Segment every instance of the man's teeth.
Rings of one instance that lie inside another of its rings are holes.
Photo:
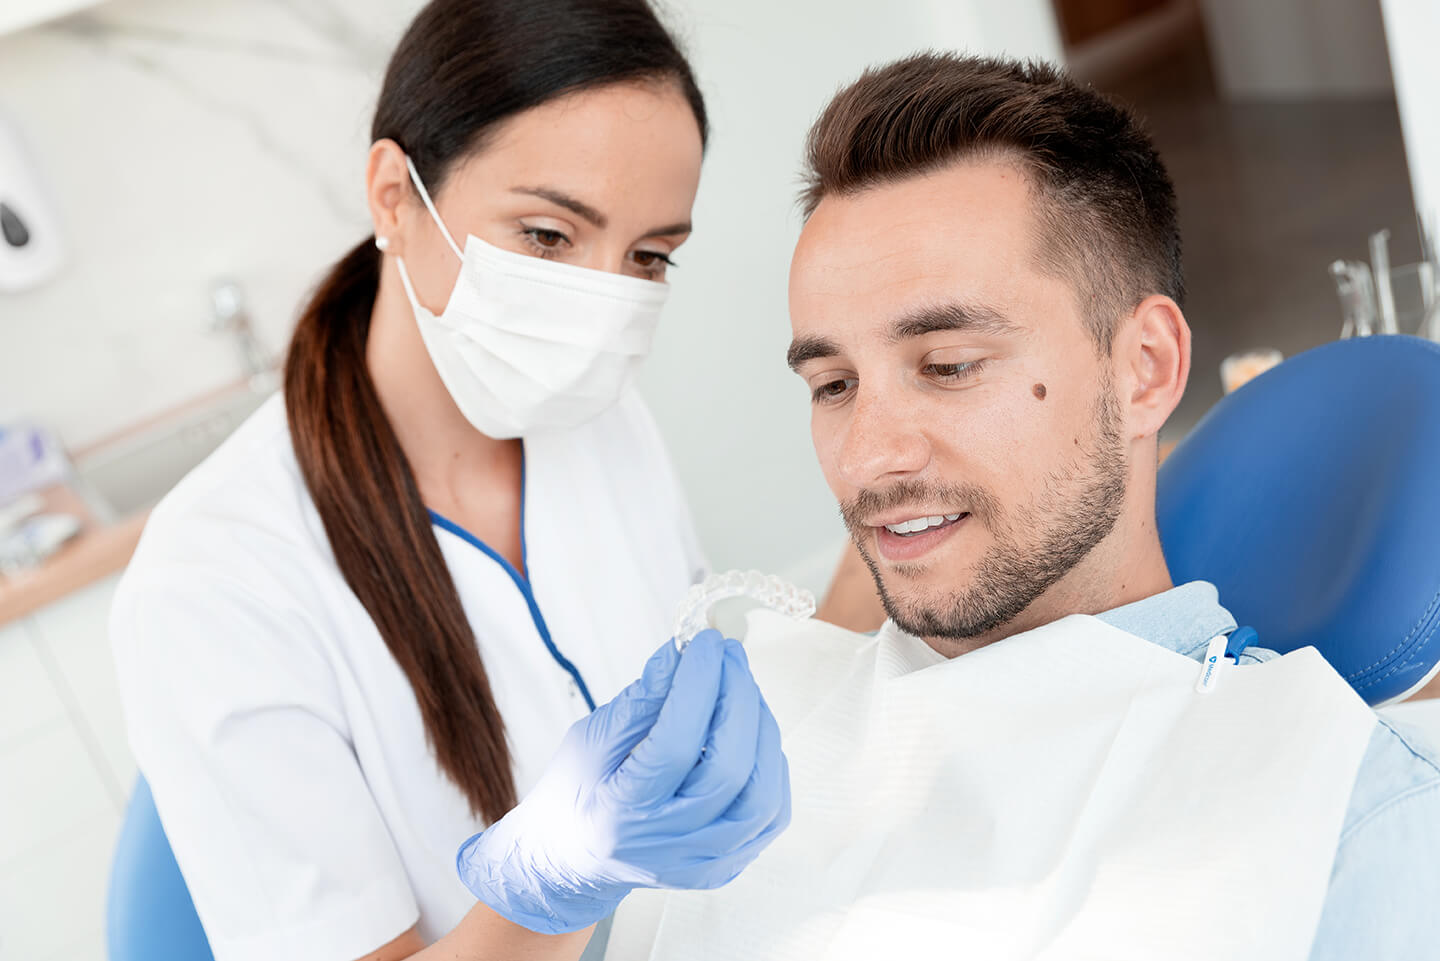
[[[937,515],[918,518],[891,525],[885,525],[886,529],[896,534],[908,534],[920,532],[930,528],[940,526],[945,523],[959,520],[962,514]]]

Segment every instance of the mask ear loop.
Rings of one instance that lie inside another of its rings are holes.
[[[464,259],[463,252],[454,240],[439,215],[427,190],[421,180],[412,159],[406,154],[406,163],[412,180],[426,208],[454,253],[463,263]]]
[[[420,178],[412,159],[407,154],[405,158],[410,177],[431,217],[452,250],[463,264],[464,256],[441,219],[426,188]],[[396,257],[396,265],[405,291],[413,309],[418,311],[421,306],[402,257]]]

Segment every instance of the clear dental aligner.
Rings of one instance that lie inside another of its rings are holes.
[[[754,570],[748,571],[732,570],[724,573],[711,575],[702,582],[692,586],[679,606],[673,638],[677,648],[682,652],[696,634],[710,627],[709,614],[714,604],[725,599],[743,597],[751,599],[764,606],[798,620],[810,617],[816,611],[816,600],[810,591],[796,587],[773,575],[766,575]]]

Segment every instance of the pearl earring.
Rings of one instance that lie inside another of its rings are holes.
[[[388,250],[390,243],[390,238],[383,236],[378,236],[375,240],[375,247],[382,252]]]

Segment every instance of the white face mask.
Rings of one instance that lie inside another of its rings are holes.
[[[535,431],[573,427],[592,419],[615,404],[649,351],[669,287],[665,284],[546,260],[497,248],[469,234],[463,253],[444,226],[412,162],[407,158],[411,177],[432,218],[462,264],[451,298],[438,318],[419,303],[402,259],[396,257],[400,275],[428,352],[446,388],[467,420],[481,432],[498,439],[519,437]]]

